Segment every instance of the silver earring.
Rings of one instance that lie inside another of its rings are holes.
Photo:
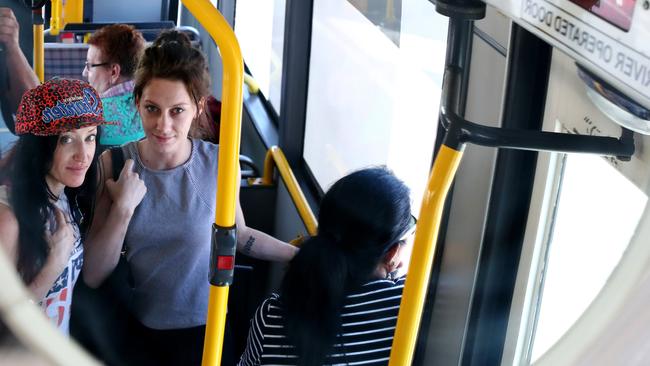
[[[386,277],[385,279],[390,280],[395,280],[397,277],[398,270],[393,270],[395,271],[387,272]]]

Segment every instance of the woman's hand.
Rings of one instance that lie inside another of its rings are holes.
[[[55,208],[55,215],[56,229],[53,233],[46,229],[45,238],[49,248],[49,255],[48,260],[52,260],[56,265],[57,268],[62,268],[67,265],[76,241],[73,229],[69,222],[66,220],[65,215],[60,209]]]
[[[134,160],[130,159],[127,159],[116,183],[113,179],[108,179],[105,183],[110,197],[115,207],[130,213],[134,212],[135,208],[139,205],[147,191],[144,181],[140,179],[139,174],[133,171]]]
[[[83,268],[84,280],[88,286],[96,288],[106,279],[118,264],[125,237],[132,217],[136,208],[141,202],[147,191],[144,181],[133,170],[134,160],[127,159],[117,181],[110,179],[105,180],[99,191],[101,192],[97,201],[92,224],[84,244],[84,263]],[[103,153],[101,159],[102,177],[112,176],[112,161],[109,149]]]
[[[11,8],[1,7],[0,10],[0,40],[6,47],[15,49],[19,49],[19,24]]]

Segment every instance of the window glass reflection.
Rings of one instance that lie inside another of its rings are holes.
[[[235,32],[241,47],[244,60],[258,84],[262,93],[270,101],[276,112],[280,114],[282,64],[283,60],[284,27],[286,8],[286,0],[237,0],[236,8]]]
[[[600,156],[572,154],[565,157],[559,196],[557,200],[549,244],[545,258],[541,292],[532,349],[531,361],[535,362],[564,335],[592,303],[608,280],[624,253],[635,231],[648,197]]]

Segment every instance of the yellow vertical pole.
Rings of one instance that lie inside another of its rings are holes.
[[[243,97],[243,61],[240,48],[234,33],[227,22],[223,17],[208,0],[181,0],[185,6],[209,33],[220,50],[223,66],[222,103],[218,168],[215,223],[221,227],[232,227],[235,223],[236,200],[238,185],[239,157],[239,149],[241,130],[241,117]],[[228,286],[221,287],[211,286],[210,291],[203,356],[203,365],[220,365],[224,335],[228,292]]]
[[[33,59],[34,70],[41,83],[44,81],[44,37],[43,39],[44,28],[43,24],[33,25],[33,40],[34,42]]]
[[[50,28],[50,34],[54,36],[58,35],[62,27],[62,0],[51,0],[51,5]]]
[[[390,355],[389,366],[410,366],[412,361],[431,270],[433,262],[440,222],[446,197],[462,157],[462,152],[442,145],[434,164],[423,200],[415,236],[414,246],[401,302],[395,334]]]
[[[276,165],[284,182],[288,192],[294,203],[298,211],[300,217],[303,221],[309,235],[314,237],[317,233],[317,222],[316,218],[308,204],[306,199],[296,179],[282,150],[277,146],[271,146],[265,157],[264,170],[261,184],[268,185],[273,185],[273,170]]]
[[[33,27],[33,67],[36,74],[40,81],[40,82],[44,82],[44,28],[42,14],[42,9],[38,9],[33,11],[32,17]]]
[[[71,23],[83,23],[83,7],[84,3],[83,0],[67,0],[63,8],[63,16],[62,25],[64,28],[66,24]]]

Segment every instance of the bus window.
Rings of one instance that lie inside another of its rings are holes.
[[[236,3],[236,11],[235,32],[240,44],[244,59],[252,75],[259,84],[261,92],[270,101],[276,112],[280,115],[282,66],[286,0],[263,1],[239,0]]]
[[[396,1],[316,0],[314,4],[307,109],[304,146],[304,158],[321,188],[325,190],[335,181],[351,171],[372,165],[386,165],[412,189],[413,213],[417,216],[431,165],[431,156],[435,140],[447,37],[447,18],[436,13],[433,3],[422,1]]]
[[[161,1],[157,0],[138,0],[137,6],[134,6],[133,2],[129,0],[114,0],[110,1],[96,1],[92,2],[92,21],[96,23],[116,23],[139,22],[156,22],[161,20]]]
[[[599,293],[620,261],[637,227],[647,201],[646,195],[603,158],[591,155],[571,154],[564,157],[559,193],[556,201],[546,251],[543,255],[541,287],[539,292],[531,358],[532,363],[538,360],[563,336],[582,315]]]

